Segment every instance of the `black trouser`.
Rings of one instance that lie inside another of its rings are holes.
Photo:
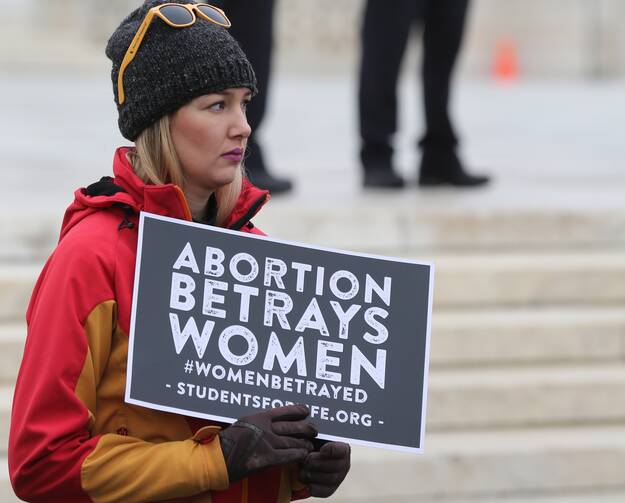
[[[269,81],[271,70],[271,59],[273,43],[273,26],[274,0],[216,0],[210,3],[223,9],[233,25],[229,30],[231,34],[239,43],[254,68],[258,81],[259,94],[253,99],[248,108],[247,117],[253,132],[261,125],[265,113],[269,91]],[[248,142],[250,155],[246,162],[246,169],[252,173],[265,169],[261,149],[253,133]]]
[[[362,56],[359,93],[360,132],[364,149],[391,152],[391,138],[397,128],[397,81],[402,59],[411,28],[420,19],[423,23],[423,53],[422,76],[426,131],[420,142],[422,148],[435,147],[453,149],[458,143],[449,115],[450,80],[462,39],[469,0],[367,0],[362,30]]]

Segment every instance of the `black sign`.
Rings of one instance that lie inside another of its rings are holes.
[[[230,423],[254,411],[294,403],[307,404],[320,430],[320,438],[420,452],[424,433],[433,273],[433,265],[292,243],[144,213],[140,222],[127,374],[126,402],[156,409]]]

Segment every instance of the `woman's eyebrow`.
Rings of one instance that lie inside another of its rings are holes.
[[[231,96],[235,94],[235,92],[230,90],[224,90],[222,91],[221,91],[213,93],[212,94],[224,96]],[[244,97],[248,97],[252,95],[252,93],[253,92],[249,91],[245,93]]]

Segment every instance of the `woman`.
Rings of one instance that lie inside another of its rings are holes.
[[[46,264],[35,287],[27,313],[28,336],[14,398],[9,446],[9,465],[12,484],[18,496],[27,501],[66,502],[114,501],[127,502],[179,500],[199,502],[280,502],[307,496],[330,496],[342,481],[349,470],[349,445],[331,441],[315,452],[312,441],[316,434],[305,407],[293,406],[259,412],[224,428],[200,420],[124,404],[125,375],[139,212],[143,210],[176,218],[198,221],[258,234],[250,220],[268,199],[268,193],[252,186],[243,175],[241,161],[250,132],[244,109],[256,90],[255,74],[243,53],[224,27],[230,24],[222,11],[203,4],[149,0],[125,19],[109,40],[106,53],[113,63],[112,75],[121,133],[135,144],[135,148],[119,148],[114,157],[114,176],[75,192],[75,200],[65,214],[58,246]]]

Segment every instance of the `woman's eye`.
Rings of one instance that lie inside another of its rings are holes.
[[[245,111],[247,111],[247,109],[251,101],[252,100],[244,100],[241,105],[242,109]]]
[[[214,111],[220,111],[224,109],[225,107],[225,102],[221,101],[217,103],[215,103],[213,104],[208,107],[209,110]]]

